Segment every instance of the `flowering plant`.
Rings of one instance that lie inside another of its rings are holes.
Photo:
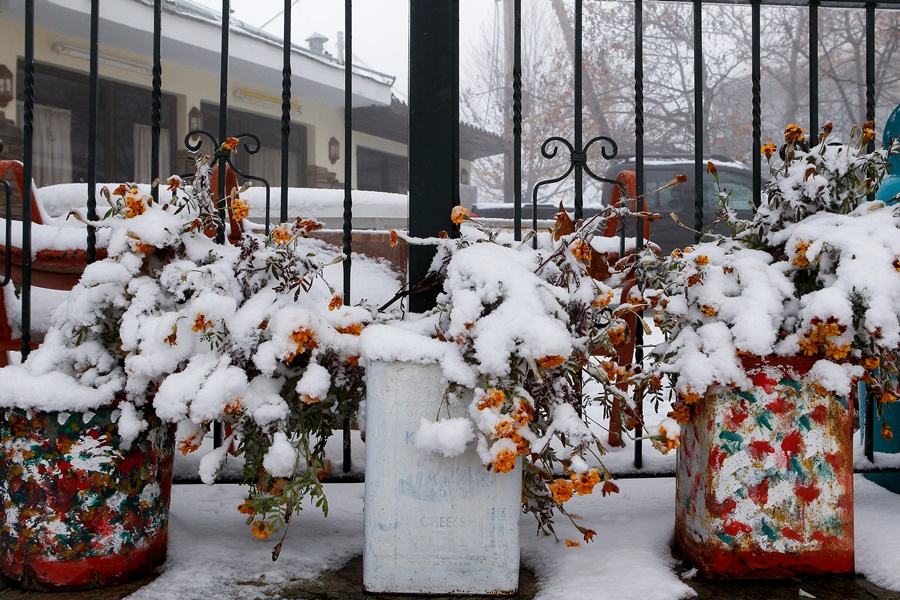
[[[897,400],[898,348],[900,340],[900,216],[897,208],[867,199],[886,175],[888,156],[900,152],[900,142],[868,153],[865,146],[875,138],[873,123],[853,129],[847,143],[829,142],[833,126],[825,125],[814,146],[807,145],[802,131],[796,124],[786,127],[782,162],[775,159],[776,145],[766,143],[761,150],[768,160],[772,179],[765,185],[762,200],[753,218],[741,221],[727,205],[729,191],[721,189],[724,219],[732,226],[733,238],[718,236],[660,259],[646,253],[639,268],[647,296],[655,308],[655,320],[667,339],[654,351],[655,391],[661,392],[659,376],[668,376],[676,395],[672,416],[682,423],[690,419],[691,407],[712,385],[750,386],[741,366],[741,356],[804,355],[818,358],[809,376],[825,390],[840,395],[849,395],[856,380],[868,382],[882,405]],[[716,175],[715,166],[710,162],[708,171]]]
[[[170,201],[156,202],[129,184],[105,194],[111,207],[104,219],[91,224],[111,229],[108,258],[88,266],[78,285],[55,313],[46,340],[21,368],[36,377],[51,370],[62,373],[74,387],[96,391],[103,401],[122,396],[120,429],[138,430],[146,426],[135,407],[147,406],[163,420],[176,424],[177,447],[186,454],[197,449],[214,421],[224,422],[227,438],[222,446],[206,453],[200,461],[200,479],[213,484],[229,452],[243,456],[243,478],[250,486],[247,501],[240,507],[257,538],[266,539],[278,525],[286,525],[307,496],[328,511],[320,479],[326,468],[324,447],[331,430],[353,416],[364,393],[363,372],[358,363],[358,335],[372,313],[363,307],[346,307],[322,278],[324,265],[314,254],[323,250],[305,235],[319,224],[301,219],[277,226],[270,234],[244,233],[235,244],[218,244],[210,237],[223,225],[210,190],[210,166],[206,158],[199,158],[193,182],[169,179]],[[228,204],[234,218],[247,208],[236,189]]]
[[[616,346],[625,343],[628,333],[625,316],[646,306],[642,298],[633,296],[615,308],[611,304],[626,275],[625,265],[609,265],[608,253],[618,247],[618,240],[596,235],[606,227],[606,217],[598,216],[576,226],[564,211],[559,213],[552,237],[543,236],[537,249],[529,243],[534,232],[519,243],[499,229],[492,229],[469,217],[463,207],[455,207],[451,219],[461,226],[462,237],[421,240],[403,238],[408,242],[438,245],[431,272],[444,282],[434,310],[415,323],[407,325],[444,343],[440,360],[448,386],[440,413],[432,420],[424,419],[415,437],[416,446],[452,457],[461,454],[474,439],[483,466],[496,473],[510,472],[521,462],[523,469],[523,508],[535,515],[540,529],[551,534],[555,512],[569,516],[564,505],[574,494],[585,495],[599,487],[604,495],[618,491],[600,457],[607,451],[592,430],[588,407],[594,402],[609,407],[616,398],[623,402],[632,427],[638,418],[629,396],[617,386],[640,378],[633,365],[616,365],[614,361],[595,358],[594,354],[614,355]],[[587,542],[596,532],[573,522]],[[374,327],[366,333],[384,339]],[[402,237],[392,232],[394,242]]]

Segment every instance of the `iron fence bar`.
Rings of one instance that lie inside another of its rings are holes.
[[[695,219],[694,228],[697,232],[694,239],[699,243],[703,226],[703,136],[704,132],[703,121],[703,54],[702,31],[702,15],[703,5],[702,0],[693,0],[694,81],[694,125],[695,131],[694,142],[695,160],[694,171]]]
[[[35,33],[34,0],[25,0],[24,92],[23,115],[23,179],[22,202],[23,207],[22,228],[21,332],[22,338],[21,354],[23,362],[30,352],[31,330],[31,281],[32,269],[31,252],[32,244],[31,231],[32,209],[31,205],[33,160],[34,98],[34,43]]]
[[[88,141],[87,190],[87,216],[89,221],[95,221],[98,216],[96,210],[96,185],[97,181],[96,166],[98,101],[99,93],[99,16],[100,4],[99,0],[91,0],[90,35],[90,48],[89,52],[90,62],[89,72]],[[87,263],[93,263],[96,258],[96,231],[93,226],[87,225]]]
[[[583,0],[576,0],[575,5],[574,42],[574,84],[575,88],[574,99],[574,145],[578,154],[584,154],[583,141],[583,101],[582,97],[583,83],[583,55],[582,38],[583,16]],[[573,161],[575,165],[574,176],[575,191],[574,200],[575,207],[574,218],[576,222],[583,218],[583,167],[584,161],[575,161],[577,157],[573,154]]]
[[[514,20],[513,83],[513,152],[514,210],[514,239],[519,242],[522,238],[522,212],[521,208],[522,198],[522,80],[521,48],[522,34],[521,11],[521,0],[514,0]]]
[[[811,145],[816,142],[819,126],[818,103],[819,93],[818,86],[819,70],[818,66],[819,14],[819,0],[810,0],[808,13],[809,25],[809,115],[810,128],[809,132]]]
[[[875,117],[875,4],[868,2],[865,6],[865,35],[866,57],[865,77],[866,85],[866,121],[873,121]],[[876,414],[875,406],[876,400],[872,386],[866,386],[865,411],[864,452],[866,457],[870,462],[874,463],[875,418]],[[875,139],[868,141],[867,152],[873,152],[875,148]],[[873,191],[868,195],[867,200],[874,201],[875,195]]]
[[[282,81],[281,152],[282,163],[281,170],[280,223],[288,222],[288,184],[289,150],[291,127],[291,98],[292,94],[291,83],[292,72],[291,63],[291,52],[292,44],[291,40],[292,0],[285,0],[283,14],[284,23],[283,30],[283,58]],[[267,206],[265,221],[265,233],[269,235],[270,222],[269,211]]]
[[[635,0],[634,10],[635,44],[634,50],[635,60],[634,70],[635,74],[635,162],[636,194],[638,198],[642,198],[645,186],[644,179],[644,83],[643,60],[643,0]],[[635,427],[635,440],[633,462],[635,468],[643,468],[643,443],[641,439],[643,433],[640,427]],[[640,324],[636,322],[635,333],[635,364],[642,365],[643,359],[643,330]],[[639,248],[643,246],[643,224],[636,219],[636,239]],[[641,402],[635,402],[639,418],[643,416]],[[624,257],[624,246],[620,255]]]
[[[344,194],[343,217],[343,297],[345,303],[350,304],[351,284],[352,221],[352,196],[351,192],[352,162],[352,94],[353,90],[352,79],[353,58],[352,47],[352,0],[345,0],[345,52],[344,63],[345,85],[344,140]],[[346,474],[352,467],[351,436],[351,425],[349,420],[345,420],[343,424],[343,470]]]
[[[450,213],[459,196],[459,0],[410,0],[409,127],[409,235],[417,237],[431,237],[444,230],[452,237],[458,237],[458,227],[451,222]],[[410,296],[409,307],[412,312],[430,311],[436,305],[437,287],[424,282],[435,253],[435,249],[412,244],[409,248],[408,282],[418,290]]]
[[[221,32],[220,75],[219,122],[219,144],[224,144],[227,137],[228,85],[230,19],[230,0],[222,0]],[[227,155],[223,152],[216,152],[216,159],[218,164],[217,183],[218,195],[224,197],[226,190],[226,172],[230,150]],[[217,229],[215,238],[217,243],[225,244],[226,211],[225,202],[218,197],[213,199],[217,205],[217,210],[220,220]],[[220,421],[216,421],[213,426],[213,440],[214,448],[220,448],[223,442],[224,430],[223,425]]]
[[[11,245],[12,233],[12,193],[10,184],[4,179],[0,178],[0,182],[3,186],[5,195],[5,211],[4,215],[5,225],[5,245],[4,274],[0,287],[5,287],[11,281],[12,267]],[[3,143],[0,139],[0,154],[3,150]]]
[[[161,86],[162,69],[161,64],[161,30],[162,0],[154,0],[153,64],[152,71],[152,97],[151,120],[151,167],[150,171],[151,187],[151,196],[155,202],[159,202],[159,185],[160,171],[159,167],[160,153],[161,101],[162,97]]]
[[[761,202],[762,186],[761,125],[761,0],[754,0],[751,6],[751,67],[752,137],[753,135],[751,152],[752,162],[752,170],[753,200],[754,204]]]

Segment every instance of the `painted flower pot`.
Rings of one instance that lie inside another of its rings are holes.
[[[149,415],[149,426],[129,445],[124,445],[115,422],[119,412],[114,408],[102,408],[95,412],[77,413],[10,410],[0,413],[0,501],[5,509],[0,512],[0,572],[17,586],[35,589],[75,589],[113,585],[154,571],[165,559],[174,441],[172,427]]]
[[[412,440],[422,418],[433,420],[440,410],[445,384],[440,366],[397,362],[373,362],[367,367],[365,533],[363,585],[366,591],[381,593],[504,595],[517,592],[519,577],[519,518],[521,511],[522,477],[521,463],[509,473],[491,473],[484,469],[472,443],[461,456],[449,458],[416,448]]]
[[[719,386],[694,405],[693,419],[683,427],[677,467],[676,543],[684,555],[710,577],[778,577],[816,573],[853,573],[854,567],[853,477],[852,462],[852,409],[846,399],[828,394],[804,376],[816,361],[812,358],[745,358],[744,366],[755,387],[746,392]]]

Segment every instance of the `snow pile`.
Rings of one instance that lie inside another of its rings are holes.
[[[642,257],[641,272],[647,296],[655,307],[655,320],[667,339],[654,350],[656,374],[669,375],[682,407],[692,404],[714,384],[743,388],[750,386],[741,366],[741,357],[774,355],[822,357],[807,376],[832,393],[849,394],[852,382],[861,378],[875,388],[875,393],[889,401],[897,396],[896,384],[886,373],[896,371],[894,350],[900,343],[900,208],[865,200],[885,175],[888,155],[900,152],[900,142],[866,155],[863,148],[874,135],[870,124],[852,134],[847,145],[828,145],[829,123],[816,146],[807,147],[797,126],[786,128],[786,160],[783,166],[773,164],[774,145],[763,146],[774,177],[765,185],[763,203],[751,221],[740,221],[727,206],[727,194],[723,194],[726,218],[735,232],[734,239],[714,236],[714,241],[675,251],[663,260],[646,251]],[[689,410],[676,411],[683,421],[689,414]]]
[[[267,537],[307,495],[321,495],[320,473],[325,473],[324,444],[333,429],[354,416],[364,391],[359,335],[374,313],[370,305],[347,306],[322,275],[343,258],[337,251],[326,251],[324,260],[318,256],[327,246],[304,237],[317,223],[301,219],[276,227],[268,237],[249,233],[233,243],[217,244],[213,235],[221,223],[210,193],[209,165],[201,158],[192,183],[170,178],[171,201],[159,204],[135,186],[123,185],[104,193],[111,207],[107,218],[92,224],[108,232],[108,258],[87,266],[79,283],[54,312],[44,343],[22,364],[0,370],[0,407],[81,412],[118,401],[120,434],[129,439],[146,427],[134,408],[149,403],[160,418],[177,424],[178,446],[184,454],[195,450],[214,421],[225,422],[231,434],[223,447],[203,457],[199,467],[202,480],[212,484],[229,450],[244,454],[246,479],[259,481],[251,490],[246,510],[255,517],[254,536]],[[234,214],[246,209],[247,201],[235,195],[229,204]]]

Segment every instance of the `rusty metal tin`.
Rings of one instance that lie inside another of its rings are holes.
[[[112,585],[152,572],[165,560],[169,503],[171,490],[174,438],[172,427],[147,412],[144,416],[150,425],[128,446],[124,445],[115,422],[119,411],[111,407],[84,413],[25,411],[13,409],[0,412],[0,513],[0,571],[16,586],[38,589],[77,589]]]
[[[709,577],[779,577],[815,573],[853,573],[854,567],[853,474],[852,451],[852,408],[845,398],[835,397],[804,377],[817,359],[811,357],[744,359],[744,367],[755,387],[745,392],[718,385],[694,406],[692,421],[683,427],[678,456],[676,502],[676,542],[683,554]]]

